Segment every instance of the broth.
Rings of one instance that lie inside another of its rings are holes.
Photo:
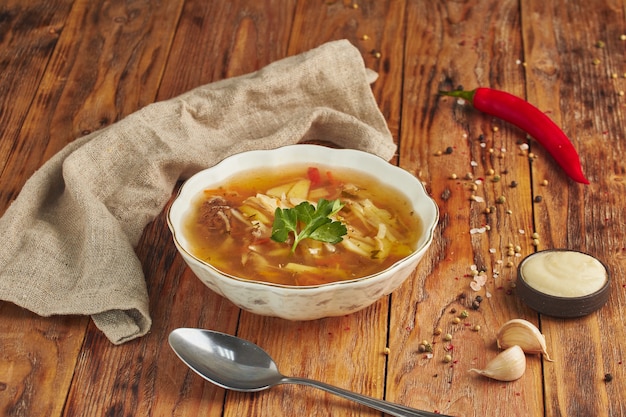
[[[414,251],[418,238],[422,232],[421,220],[404,194],[383,184],[374,177],[349,169],[340,169],[317,165],[313,166],[290,166],[264,171],[245,172],[230,178],[219,187],[205,190],[196,197],[185,221],[185,235],[190,243],[190,253],[229,275],[251,280],[298,286],[317,285],[367,276],[384,270]],[[271,239],[275,207],[290,208],[306,200],[315,205],[322,198],[328,200],[339,199],[345,206],[331,218],[343,222],[348,230],[342,241],[336,244],[325,243],[310,239],[303,239],[292,253],[293,233],[284,244]]]

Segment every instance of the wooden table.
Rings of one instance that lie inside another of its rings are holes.
[[[281,58],[303,52],[331,40],[347,38],[361,50],[367,66],[381,74],[372,89],[400,150],[394,162],[421,178],[441,209],[441,217],[434,243],[413,276],[400,289],[365,310],[348,316],[307,322],[292,322],[245,313],[204,287],[185,266],[174,247],[163,214],[148,226],[136,251],[143,264],[150,294],[153,325],[149,335],[119,346],[112,345],[87,317],[39,317],[10,303],[0,301],[0,414],[10,416],[372,416],[381,414],[310,388],[285,386],[254,394],[226,392],[190,372],[167,346],[167,334],[176,327],[202,327],[239,335],[260,345],[276,358],[284,374],[307,376],[362,393],[418,408],[458,416],[626,416],[626,232],[625,193],[626,105],[625,2],[614,0],[496,0],[455,2],[435,0],[268,0],[128,2],[95,0],[7,1],[0,5],[0,214],[5,210],[34,171],[72,140],[112,123],[150,103],[172,97],[202,84],[253,71]],[[515,297],[516,266],[523,255],[547,248],[574,248],[595,255],[607,264],[613,279],[608,305],[587,317],[565,320],[538,315]],[[572,137],[591,185],[570,182],[546,151],[518,129],[437,95],[438,90],[459,87],[489,86],[523,97],[549,114]],[[497,354],[494,337],[499,326],[510,318],[524,318],[538,324],[545,335],[553,363],[529,355],[526,374],[516,382],[496,382],[468,372],[469,368],[481,366]],[[432,333],[437,326],[452,334],[452,362],[443,363],[445,343]],[[478,293],[470,288],[472,265],[486,270],[488,282]],[[418,350],[423,339],[435,342],[432,359]],[[520,245],[519,256],[507,257],[507,244]],[[474,191],[465,173],[484,179]],[[477,311],[469,307],[476,294],[485,298]],[[452,319],[464,309],[470,316],[457,325]],[[483,233],[469,233],[487,224],[491,229]],[[529,142],[533,163],[521,144]],[[531,233],[539,234],[539,246],[533,246]],[[506,196],[506,204],[493,204],[499,196]],[[486,202],[471,201],[471,195],[481,196]]]

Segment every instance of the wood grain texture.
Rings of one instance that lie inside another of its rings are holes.
[[[0,301],[0,414],[10,416],[329,416],[377,416],[381,414],[309,387],[283,386],[253,394],[228,392],[205,381],[183,365],[167,345],[168,332],[178,327],[201,327],[236,334],[257,343],[275,357],[283,374],[308,377],[373,396],[432,411],[461,416],[625,416],[622,398],[626,388],[625,354],[626,324],[626,214],[624,210],[626,190],[626,113],[625,40],[626,5],[620,0],[508,0],[500,1],[350,0],[116,1],[58,0],[43,2],[7,1],[0,8],[0,210],[4,211],[32,173],[74,138],[109,125],[153,101],[168,99],[200,85],[252,72],[272,62],[338,39],[348,39],[361,51],[365,64],[380,75],[371,88],[399,150],[392,162],[420,178],[440,208],[440,220],[432,247],[411,278],[398,290],[363,311],[347,316],[306,322],[294,322],[248,314],[204,287],[185,265],[171,241],[164,212],[146,228],[137,249],[148,283],[153,328],[147,336],[120,346],[112,346],[87,317],[41,317]],[[516,266],[524,255],[554,246],[588,251],[606,263],[613,280],[609,302],[599,311],[581,319],[563,320],[538,315],[515,297]],[[568,180],[544,149],[518,129],[436,92],[461,86],[467,89],[484,86],[505,90],[532,102],[564,128],[577,148],[591,185],[583,187]],[[492,381],[468,372],[496,356],[495,333],[509,318],[525,318],[537,324],[545,334],[552,363],[530,355],[524,377],[512,383]],[[478,292],[471,288],[475,270],[485,271],[486,283]],[[432,358],[419,350],[423,339],[433,343]],[[478,294],[484,298],[477,311],[470,305]],[[433,332],[437,328],[453,337],[449,342]],[[455,324],[454,320],[464,309],[470,316]],[[538,246],[533,245],[531,233],[539,233]],[[519,246],[517,253],[508,255],[510,246]]]
[[[602,383],[605,373],[623,374],[623,347],[608,340],[623,340],[626,336],[625,326],[607,326],[607,322],[623,316],[624,290],[622,278],[625,266],[623,229],[624,219],[624,204],[616,201],[616,196],[626,196],[623,178],[625,167],[620,144],[624,135],[624,101],[619,94],[626,86],[623,78],[613,78],[612,74],[622,72],[624,59],[624,41],[620,39],[624,27],[609,22],[625,22],[624,2],[602,1],[553,4],[531,1],[522,5],[523,19],[530,22],[525,33],[525,50],[528,72],[528,99],[547,112],[553,120],[562,125],[579,151],[584,169],[592,178],[590,186],[584,188],[571,184],[567,187],[539,186],[542,179],[547,178],[550,184],[561,183],[562,174],[547,154],[538,145],[532,148],[540,157],[533,165],[533,194],[543,196],[543,203],[535,205],[535,224],[542,237],[541,248],[564,247],[578,249],[599,257],[606,263],[614,280],[610,303],[615,307],[611,312],[602,309],[598,314],[575,320],[542,319],[541,324],[552,353],[563,360],[545,366],[546,416],[604,415],[618,416],[626,412],[616,393],[626,391],[623,379]],[[584,16],[584,31],[571,19],[572,15]],[[564,381],[582,381],[575,385]]]
[[[22,159],[29,154],[30,148],[22,149],[27,145],[20,138],[20,132],[45,74],[49,60],[55,48],[73,1],[49,1],[44,5],[26,4],[20,1],[6,1],[0,8],[0,69],[2,73],[0,80],[0,153],[0,172],[5,172],[8,161],[11,157]],[[12,200],[21,186],[21,182],[16,189],[10,189],[5,179],[16,176],[4,174],[0,183],[0,213],[4,213],[7,203]]]
[[[523,133],[501,122],[472,110],[467,104],[438,96],[438,91],[462,87],[469,89],[484,86],[507,90],[523,96],[523,68],[515,62],[520,57],[521,37],[517,35],[520,25],[518,2],[488,2],[442,3],[427,9],[419,2],[409,2],[407,17],[413,36],[407,34],[400,146],[400,165],[426,182],[441,211],[441,218],[434,242],[426,260],[418,266],[414,279],[394,294],[390,330],[390,360],[387,392],[389,399],[452,415],[467,415],[468,410],[475,410],[476,415],[509,415],[513,409],[516,415],[540,415],[542,407],[541,393],[532,388],[541,386],[541,360],[529,357],[527,371],[523,379],[507,384],[490,381],[468,372],[469,368],[480,368],[496,355],[495,335],[500,325],[510,318],[523,317],[536,321],[536,315],[521,305],[513,295],[511,285],[515,278],[515,268],[506,266],[509,261],[515,266],[520,258],[507,255],[509,244],[520,246],[520,253],[530,253],[533,249],[528,236],[533,232],[532,213],[527,202],[530,197],[527,159],[519,154],[517,144],[524,141]],[[479,292],[471,289],[472,267],[484,271],[488,281]],[[431,341],[434,349],[432,357],[418,350],[421,340]],[[479,310],[473,310],[470,305],[477,295],[484,297]],[[452,321],[465,309],[470,316],[457,324]],[[511,398],[511,402],[493,400],[503,396]],[[451,333],[452,341],[446,342],[441,337]],[[445,354],[451,354],[452,362],[444,363]],[[436,328],[442,329],[442,335],[433,335]],[[474,325],[480,325],[480,332],[472,331]],[[517,187],[510,188],[511,181],[517,181]],[[500,197],[506,197],[505,203],[498,203]],[[444,153],[449,146],[452,153]]]

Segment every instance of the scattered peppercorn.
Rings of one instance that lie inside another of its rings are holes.
[[[473,300],[471,305],[472,309],[477,310],[480,308],[480,302],[476,301],[478,300]]]
[[[454,321],[452,322],[456,324],[460,323],[461,319],[459,317],[455,317],[452,321]]]
[[[462,319],[466,318],[470,315],[469,314],[466,310],[464,310],[460,313],[459,317]]]
[[[610,382],[614,379],[613,378],[612,374],[608,373],[607,372],[604,376],[604,381],[606,382]]]
[[[425,340],[421,342],[418,347],[419,352],[432,352],[433,350],[431,343],[426,340]]]
[[[517,182],[513,180],[512,182],[511,180],[510,187],[513,188],[517,187],[518,183]]]
[[[542,196],[538,195],[539,196],[535,196],[534,201],[536,203],[540,203],[542,200]]]
[[[475,325],[473,328],[473,330],[477,332],[481,330],[481,326],[479,325]]]
[[[446,154],[452,154],[453,152],[453,148],[450,146],[446,148],[445,151]]]
[[[500,196],[496,199],[496,203],[501,204],[505,203],[506,199],[504,196]]]
[[[446,363],[448,363],[452,361],[452,356],[450,354],[446,354],[443,358],[443,362]]]
[[[452,339],[452,335],[448,333],[442,338],[446,341],[451,341]]]

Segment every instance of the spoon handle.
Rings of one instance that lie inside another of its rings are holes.
[[[396,417],[450,417],[441,414],[418,410],[360,394],[337,387],[321,382],[305,378],[293,377],[285,377],[279,382],[282,384],[298,384],[310,386],[318,388],[328,392],[345,398],[370,407]]]

